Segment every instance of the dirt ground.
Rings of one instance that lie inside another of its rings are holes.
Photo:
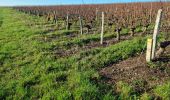
[[[168,80],[170,80],[170,46],[168,47],[167,47],[165,52],[164,53],[161,58],[154,62],[155,64],[156,62],[156,66],[151,64],[148,65],[146,62],[145,57],[146,54],[142,54],[135,56],[137,57],[132,57],[125,60],[112,65],[104,68],[99,71],[101,72],[99,72],[105,82],[109,84],[114,84],[117,82],[121,81],[126,82],[132,85],[132,86],[136,86],[136,83],[138,88],[135,88],[139,91],[148,91],[155,86],[158,85],[162,84]],[[141,85],[143,86],[138,86]],[[143,90],[140,89],[142,88]]]
[[[123,35],[120,37],[120,41],[116,41],[118,40],[115,38],[109,38],[104,40],[106,41],[104,41],[102,46],[100,43],[100,41],[96,41],[90,42],[82,46],[72,46],[72,48],[66,50],[62,50],[62,48],[60,49],[53,50],[55,51],[55,55],[59,57],[63,57],[72,55],[78,53],[80,51],[84,50],[88,50],[98,47],[107,47],[114,44],[127,40],[130,40],[134,38],[134,37],[133,37],[129,35]],[[138,34],[136,34],[135,37],[136,37],[140,35]]]

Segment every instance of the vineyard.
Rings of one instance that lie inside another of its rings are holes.
[[[154,100],[170,100],[170,39],[170,3],[166,2],[149,2],[147,3],[126,3],[118,4],[74,5],[48,6],[32,6],[0,8],[0,99],[15,99],[19,100],[28,99],[36,99],[75,100]],[[162,9],[161,24],[160,22],[159,33],[157,39],[157,53],[156,58],[151,62],[147,62],[146,59],[147,39],[152,37],[154,30],[157,14],[159,9]]]
[[[65,6],[37,7],[17,7],[18,10],[26,13],[38,16],[43,16],[45,17],[47,21],[51,21],[55,23],[59,26],[61,26],[58,22],[58,20],[63,21],[62,25],[69,28],[74,25],[72,24],[78,23],[79,25],[80,17],[83,22],[83,28],[86,28],[87,32],[87,34],[90,29],[94,31],[93,32],[101,29],[101,13],[104,12],[105,14],[105,23],[108,28],[113,28],[111,27],[115,26],[115,31],[120,31],[124,28],[128,27],[131,31],[132,35],[137,27],[144,27],[143,31],[145,32],[147,28],[155,22],[156,16],[155,16],[158,10],[158,9],[162,8],[164,10],[164,14],[163,19],[167,20],[165,25],[168,25],[170,13],[169,15],[169,8],[170,4],[168,3],[156,2],[158,3],[140,3],[122,4],[118,4],[98,5],[81,5]],[[93,28],[95,27],[96,29]]]

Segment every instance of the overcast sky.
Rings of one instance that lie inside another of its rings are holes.
[[[59,5],[63,4],[61,5],[68,4],[93,4],[108,3],[117,3],[122,2],[120,3],[125,2],[144,2],[149,1],[147,2],[152,1],[157,1],[155,0],[0,0],[0,6],[9,6],[24,5]]]

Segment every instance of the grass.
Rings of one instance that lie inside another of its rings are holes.
[[[156,88],[154,90],[155,95],[162,98],[164,100],[168,100],[170,97],[170,83],[166,83],[163,85],[159,86]]]
[[[135,95],[131,86],[130,86],[125,83],[119,83],[119,93],[115,94],[118,91],[113,87],[111,87],[106,84],[100,83],[101,78],[98,72],[98,70],[108,65],[135,55],[145,50],[146,46],[146,37],[137,37],[131,40],[127,40],[116,44],[105,47],[96,47],[89,50],[82,50],[74,54],[67,57],[59,57],[55,58],[53,53],[53,48],[61,46],[62,50],[68,49],[68,50],[76,46],[80,46],[85,45],[92,41],[100,41],[100,34],[86,34],[80,35],[76,33],[76,37],[70,37],[66,36],[76,31],[75,30],[67,31],[63,30],[51,32],[49,32],[47,27],[43,27],[46,22],[42,18],[38,18],[34,16],[29,16],[25,14],[17,12],[15,10],[8,8],[0,8],[0,20],[1,24],[0,29],[0,91],[0,99],[44,99],[44,100],[48,99],[67,100],[74,99],[79,100],[83,99],[88,100],[94,100],[98,99],[105,100],[121,99],[138,98],[146,98],[146,94],[142,95],[143,94]],[[106,33],[104,38],[109,39],[113,38],[117,35],[113,34]],[[53,38],[49,41],[40,40],[40,38],[48,37],[48,38],[52,36],[59,38]],[[122,34],[127,34],[127,30],[126,28]],[[157,95],[161,97],[160,93],[155,90]],[[39,28],[36,27],[37,24],[40,24]],[[11,18],[12,14],[14,16]]]

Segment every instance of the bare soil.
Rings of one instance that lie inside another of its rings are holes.
[[[141,54],[136,56],[137,57],[132,57],[125,60],[112,65],[106,67],[100,70],[99,72],[104,82],[109,84],[113,84],[113,85],[118,82],[121,81],[128,83],[135,87],[136,90],[137,88],[137,91],[148,91],[155,86],[158,85],[162,84],[169,80],[170,80],[170,46],[166,48],[166,51],[163,56],[153,63],[158,63],[159,61],[160,66],[158,66],[155,68],[150,68],[152,67],[148,65],[145,59],[145,54]],[[133,83],[141,81],[144,87],[137,85],[136,85]]]
[[[62,50],[62,47],[60,51],[60,49],[56,49],[54,52],[57,57],[64,57],[72,55],[78,53],[80,51],[89,50],[93,48],[100,47],[106,47],[117,43],[125,40],[129,40],[133,38],[135,38],[129,35],[123,35],[120,37],[120,41],[117,41],[116,38],[113,38],[105,39],[103,44],[100,44],[100,41],[93,41],[89,43],[85,44],[82,46],[73,46],[69,49],[65,50]],[[137,36],[138,36],[138,34],[134,35]]]

